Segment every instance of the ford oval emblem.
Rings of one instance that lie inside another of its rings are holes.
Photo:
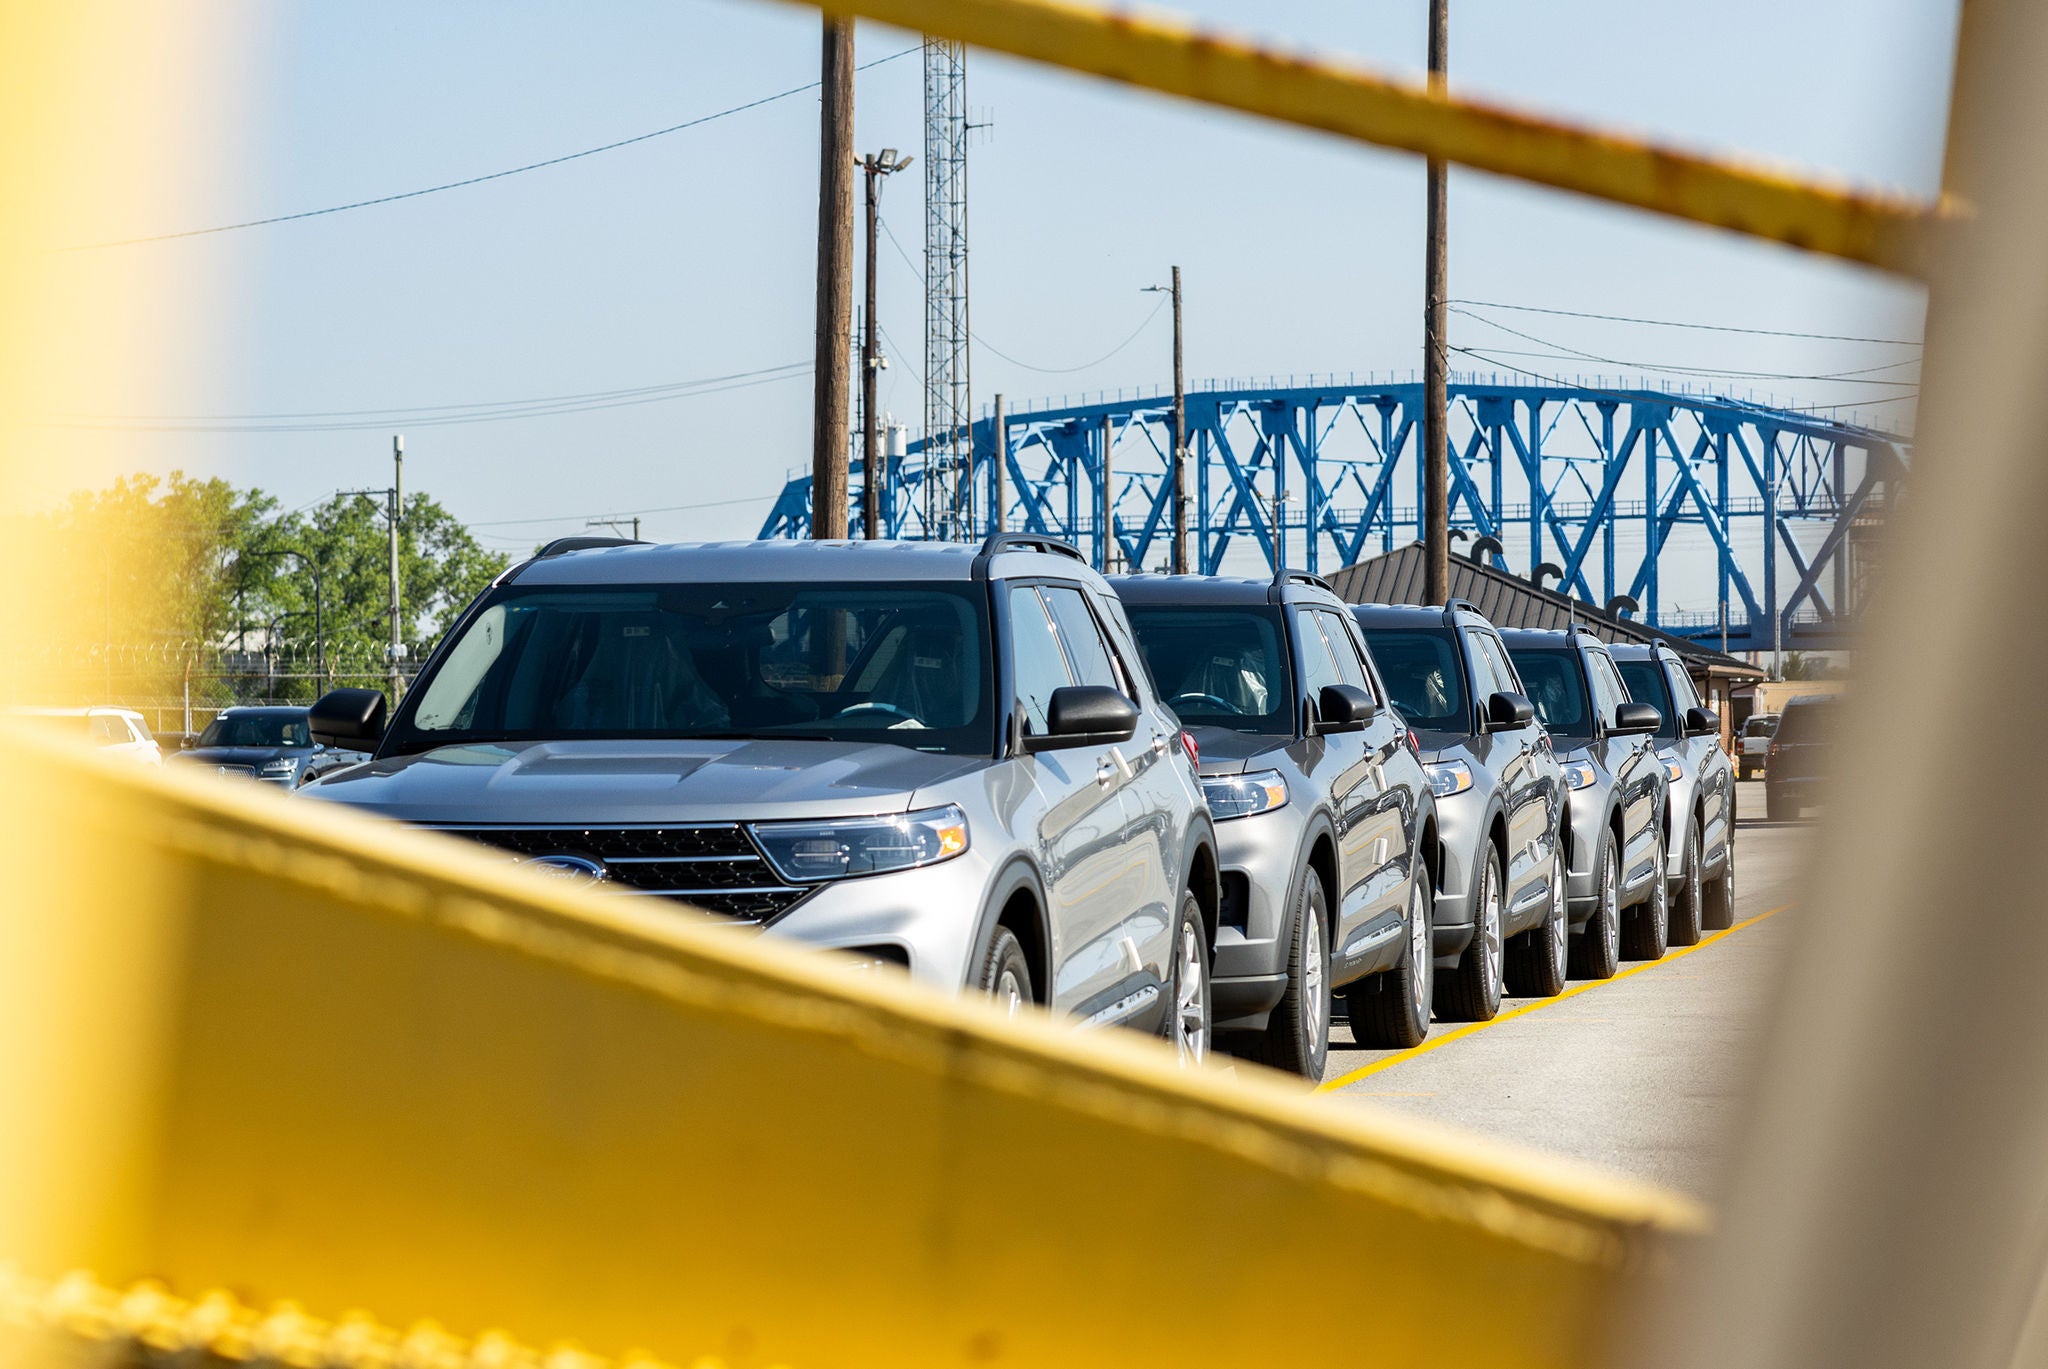
[[[609,875],[607,868],[597,860],[570,854],[551,854],[534,858],[524,863],[538,868],[541,873],[578,884],[607,882]]]

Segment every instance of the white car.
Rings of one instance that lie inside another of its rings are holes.
[[[1758,714],[1751,717],[1745,723],[1738,742],[1738,758],[1739,778],[1747,780],[1763,767],[1771,741],[1777,731],[1780,714]]]
[[[141,714],[132,710],[114,707],[95,706],[66,708],[20,707],[9,710],[12,715],[26,719],[49,730],[80,739],[106,750],[112,755],[146,765],[162,766],[164,757]]]

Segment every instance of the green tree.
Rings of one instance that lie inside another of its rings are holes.
[[[389,637],[389,545],[384,503],[362,496],[337,496],[311,512],[291,515],[268,526],[263,540],[249,547],[250,558],[275,561],[281,569],[259,604],[269,616],[260,627],[283,623],[279,636],[291,643],[295,662],[311,663],[317,611],[331,683],[382,685]],[[461,609],[510,563],[504,554],[485,550],[453,515],[424,493],[415,492],[406,498],[399,537],[401,628],[408,669],[415,667]],[[292,696],[311,695],[317,682],[310,680],[287,691]],[[297,554],[263,557],[259,553],[288,550]]]

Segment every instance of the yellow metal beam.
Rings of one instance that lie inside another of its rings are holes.
[[[1662,1192],[1397,1117],[1327,1103],[1260,1071],[1180,1073],[1155,1043],[997,1014],[643,902],[556,888],[465,845],[201,775],[132,773],[0,730],[0,1006],[0,1262],[47,1289],[69,1271],[90,1271],[85,1305],[152,1278],[190,1306],[225,1288],[245,1307],[294,1306],[243,1322],[408,1326],[430,1318],[449,1336],[687,1363],[707,1353],[737,1365],[1312,1363],[1355,1358],[1362,1328],[1320,1289],[1366,1289],[1375,1355],[1397,1362],[1581,1365],[1594,1357],[1630,1281],[1654,1266],[1664,1236],[1700,1229],[1697,1209]]]
[[[1172,17],[1040,0],[808,0],[829,13],[863,17],[1167,93],[1749,235],[1925,279],[1942,225],[1963,212],[1956,202],[1934,203],[1808,175],[1753,159],[1722,158],[1431,91],[1348,62],[1307,56],[1204,30]]]

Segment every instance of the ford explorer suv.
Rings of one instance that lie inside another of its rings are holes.
[[[1736,769],[1720,743],[1720,717],[1702,705],[1682,660],[1671,647],[1659,641],[1650,645],[1616,644],[1611,650],[1630,697],[1658,708],[1664,718],[1655,735],[1669,778],[1670,800],[1666,840],[1671,900],[1672,943],[1694,944],[1703,929],[1718,930],[1734,925]]]
[[[1153,682],[1198,744],[1202,781],[1216,826],[1224,889],[1213,970],[1218,1040],[1275,1067],[1319,1080],[1326,1063],[1333,992],[1345,989],[1353,1031],[1363,1045],[1412,1047],[1426,1037],[1432,1014],[1433,960],[1430,937],[1436,838],[1433,797],[1408,728],[1391,709],[1344,603],[1314,575],[1282,571],[1270,581],[1196,576],[1134,576],[1115,578]]]
[[[375,749],[371,761],[319,779],[300,793],[464,837],[530,865],[628,896],[671,901],[948,988],[991,995],[1012,1011],[1033,1002],[1091,1024],[1122,1024],[1171,1039],[1186,1061],[1205,1055],[1211,1030],[1210,956],[1219,899],[1213,828],[1178,721],[1150,689],[1119,600],[1072,548],[1044,538],[1002,533],[981,544],[780,541],[661,546],[565,538],[507,572],[461,614],[389,720],[375,690],[334,690],[311,710],[316,740]]]
[[[1575,627],[1567,631],[1511,631],[1503,634],[1512,660],[1560,758],[1568,790],[1564,843],[1571,913],[1570,973],[1577,978],[1606,979],[1616,974],[1620,958],[1661,958],[1668,920],[1663,879],[1668,776],[1653,736],[1663,719],[1653,706],[1629,700],[1608,647],[1590,632]]]
[[[1566,968],[1559,925],[1567,919],[1566,874],[1560,834],[1565,810],[1564,775],[1496,629],[1469,603],[1457,599],[1443,607],[1363,605],[1352,608],[1393,703],[1416,734],[1434,797],[1442,850],[1432,936],[1436,956],[1436,1015],[1448,1021],[1488,1021],[1497,1014],[1511,975],[1515,993],[1548,997],[1564,988]]]

